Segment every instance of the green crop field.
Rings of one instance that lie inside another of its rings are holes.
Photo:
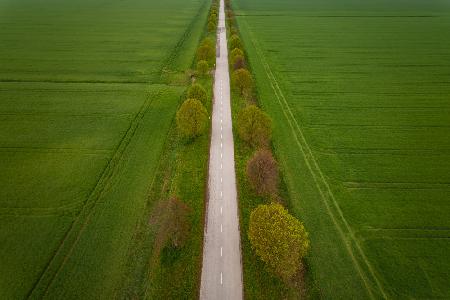
[[[274,120],[274,146],[288,189],[290,210],[304,222],[310,234],[312,245],[307,261],[308,269],[314,280],[313,289],[324,298],[349,299],[383,298],[450,298],[450,6],[448,2],[436,0],[423,1],[383,0],[374,1],[288,0],[233,0],[233,7],[256,80],[261,104]],[[246,286],[246,295],[251,299],[253,287]]]
[[[125,269],[134,230],[141,219],[169,130],[184,89],[183,72],[190,67],[206,21],[209,2],[202,0],[111,0],[43,1],[23,0],[0,0],[0,299],[38,298],[67,299],[112,299],[116,294]]]

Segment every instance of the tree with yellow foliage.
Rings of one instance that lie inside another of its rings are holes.
[[[260,205],[255,209],[251,213],[248,234],[252,247],[256,253],[266,264],[269,269],[284,280],[289,280],[299,270],[302,265],[302,260],[307,253],[310,246],[308,235],[302,223],[290,214],[282,205],[275,203],[264,205]]]

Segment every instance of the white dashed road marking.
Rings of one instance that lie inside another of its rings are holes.
[[[212,118],[210,163],[209,168],[209,181],[212,185],[209,190],[209,202],[205,228],[211,229],[205,231],[205,235],[200,292],[200,300],[223,300],[227,299],[242,300],[243,296],[242,272],[240,243],[238,207],[236,187],[236,176],[234,166],[233,138],[230,96],[230,80],[225,19],[224,0],[220,0],[219,25],[217,45],[220,55],[216,57],[216,66],[214,80],[214,94],[216,98],[213,103]],[[218,206],[220,210],[220,215],[216,215]],[[226,200],[224,193],[227,189]],[[227,276],[224,281],[225,270]],[[226,256],[223,247],[226,247]],[[218,276],[220,272],[220,285]],[[227,207],[223,208],[226,202]],[[216,147],[220,144],[220,148]]]

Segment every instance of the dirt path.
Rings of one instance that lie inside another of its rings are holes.
[[[205,231],[201,282],[200,299],[230,299],[237,300],[242,299],[243,288],[239,226],[234,157],[234,149],[230,100],[230,92],[227,45],[225,24],[224,1],[220,0],[218,35],[218,45],[216,63],[214,91],[215,98],[213,106],[211,143],[209,169],[209,203],[207,209],[207,217]]]

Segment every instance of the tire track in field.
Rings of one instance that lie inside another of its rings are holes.
[[[76,217],[77,213],[83,206],[85,199],[73,202],[63,205],[54,207],[0,207],[0,216],[21,217],[42,217],[55,216],[70,215]]]
[[[46,79],[38,80],[40,79],[33,80],[29,80],[23,79],[25,80],[17,79],[1,79],[0,77],[0,83],[41,83],[64,84],[113,84],[111,85],[118,84],[147,84],[148,82],[143,80],[141,81],[112,80],[108,81],[100,80],[89,80],[85,81],[79,80],[54,80]]]
[[[275,94],[279,104],[295,138],[295,140],[304,158],[306,164],[311,174],[329,215],[346,247],[349,254],[358,273],[362,279],[366,287],[367,292],[372,299],[376,298],[372,291],[372,288],[368,278],[357,259],[353,250],[352,243],[355,244],[357,252],[361,257],[374,280],[381,295],[386,299],[388,298],[387,294],[384,289],[381,283],[377,277],[373,268],[357,240],[353,231],[344,216],[327,181],[316,160],[307,142],[302,130],[293,114],[281,89],[270,67],[267,62],[265,57],[258,43],[249,27],[247,22],[244,17],[243,21],[245,22],[251,41],[264,68],[267,77]],[[340,225],[327,200],[330,199],[339,218],[343,224],[344,230]],[[350,235],[350,241],[346,236],[345,230]],[[320,186],[323,185],[324,189]]]
[[[103,172],[100,178],[78,216],[71,226],[47,265],[26,297],[27,299],[34,298],[41,298],[45,296],[58,274],[62,269],[69,258],[83,231],[88,223],[93,211],[95,205],[107,189],[108,186],[118,171],[122,157],[126,149],[136,132],[140,122],[154,99],[160,97],[162,93],[161,88],[159,91],[150,93],[131,123],[129,128],[121,140],[109,163]],[[165,68],[169,68],[179,54],[180,49],[190,35],[193,27],[206,4],[206,0],[199,10],[196,16],[188,26],[170,54],[164,61],[160,70],[157,74],[161,76]],[[62,260],[53,275],[49,274],[59,256],[64,256],[59,259]],[[75,235],[75,239],[68,247],[68,251],[63,251],[65,244],[71,243],[69,242],[70,235]],[[77,231],[75,227],[77,224],[81,228]],[[162,87],[168,85],[160,84]],[[94,199],[90,201],[92,195]],[[42,287],[43,291],[39,292]]]
[[[77,217],[72,223],[69,229],[52,257],[26,297],[27,299],[34,298],[39,298],[44,297],[57,276],[69,258],[87,225],[94,210],[95,205],[107,190],[108,186],[118,171],[123,155],[136,132],[143,117],[154,99],[160,96],[161,90],[156,93],[151,93],[144,102],[139,111],[131,123],[127,131],[122,138],[112,157],[96,184]]]

